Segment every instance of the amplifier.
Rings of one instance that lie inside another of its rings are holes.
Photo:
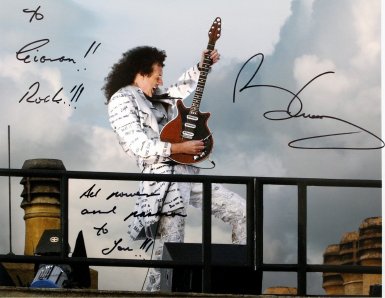
[[[245,245],[221,244],[211,244],[212,249],[211,256],[212,261],[211,276],[211,289],[210,293],[227,294],[260,294],[262,279],[259,272],[255,271],[247,265],[247,250]],[[198,268],[186,268],[180,267],[175,269],[167,268],[161,268],[161,291],[178,292],[202,292],[202,269]],[[163,251],[163,260],[185,261],[190,259],[193,263],[202,261],[202,245],[198,243],[165,243]]]

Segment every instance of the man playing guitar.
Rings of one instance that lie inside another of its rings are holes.
[[[169,174],[199,174],[199,168],[187,164],[171,162],[169,158],[173,153],[182,153],[193,156],[198,155],[206,148],[203,140],[187,140],[176,144],[161,140],[160,133],[163,127],[174,117],[173,111],[178,99],[184,99],[196,89],[203,64],[208,55],[207,51],[203,51],[201,62],[187,70],[173,86],[163,90],[159,89],[163,83],[163,67],[166,56],[165,52],[153,47],[143,46],[134,48],[124,53],[122,57],[113,67],[106,79],[106,83],[103,87],[107,101],[110,124],[115,132],[124,151],[131,157],[135,159],[142,173]],[[152,194],[148,196],[138,196],[135,207],[135,214],[146,214],[150,216],[131,217],[128,226],[128,232],[133,240],[148,238],[156,239],[157,243],[155,253],[155,259],[161,259],[164,242],[183,242],[186,211],[188,204],[198,208],[202,206],[202,187],[200,183],[153,181],[141,181],[139,187],[139,194]],[[215,216],[232,225],[232,242],[238,244],[246,244],[246,202],[242,197],[219,184],[213,184],[212,191],[212,212]],[[147,275],[144,289],[148,291],[156,291],[160,289],[160,270],[152,267]],[[214,48],[209,54],[209,58],[214,65],[219,59],[219,53]]]

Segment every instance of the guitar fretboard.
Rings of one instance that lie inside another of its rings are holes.
[[[215,47],[216,40],[220,37],[221,33],[221,20],[218,16],[214,21],[209,32],[209,41],[207,47],[207,53],[205,54],[196,89],[194,95],[192,103],[188,113],[186,117],[186,121],[183,126],[182,137],[186,139],[192,139],[195,134],[196,124],[198,120],[199,112],[200,105],[208,73],[209,73],[211,62],[210,56]]]
[[[210,55],[213,50],[214,50],[215,44],[211,44],[209,43],[207,47],[208,52],[206,54],[204,58],[202,68],[199,76],[197,85],[193,99],[191,106],[190,113],[188,114],[193,115],[197,115],[199,111],[201,101],[206,81],[208,73],[210,69],[211,62]]]

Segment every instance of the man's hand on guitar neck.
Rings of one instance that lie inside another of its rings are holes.
[[[220,57],[220,55],[216,48],[212,52],[211,50],[210,57],[211,61],[211,65],[214,64],[219,61]],[[207,49],[202,52],[201,59],[198,65],[199,69],[201,69],[203,68],[203,64],[204,62],[205,56],[208,52],[208,50]]]
[[[191,141],[187,141],[179,143],[172,143],[171,146],[171,154],[176,154],[180,153],[185,154],[198,155],[202,153],[202,152],[205,148],[204,142],[201,140],[189,140]]]

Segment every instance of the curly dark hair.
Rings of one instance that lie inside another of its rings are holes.
[[[137,74],[150,75],[153,71],[152,64],[158,64],[163,67],[166,56],[166,52],[162,50],[158,50],[157,48],[148,46],[139,46],[127,51],[123,53],[119,61],[113,65],[111,70],[105,79],[105,84],[102,88],[108,103],[112,95],[122,87],[132,84]]]

